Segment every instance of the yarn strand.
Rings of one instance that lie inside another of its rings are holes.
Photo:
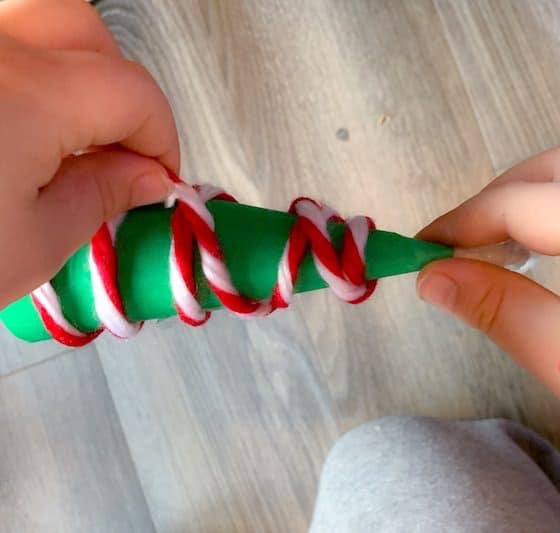
[[[194,269],[194,251],[196,246],[200,255],[202,271],[209,286],[224,307],[242,318],[265,316],[277,309],[289,307],[301,262],[307,251],[311,251],[316,270],[338,298],[352,304],[361,303],[372,294],[376,287],[377,280],[367,280],[365,273],[365,249],[369,232],[376,228],[369,217],[354,217],[346,221],[328,207],[304,197],[294,199],[288,211],[298,217],[292,226],[278,266],[277,279],[269,298],[262,300],[251,299],[240,294],[232,282],[215,230],[214,220],[205,203],[214,199],[236,202],[234,198],[220,189],[206,185],[188,185],[170,172],[170,177],[175,183],[175,191],[165,204],[169,207],[175,206],[171,219],[171,243],[169,253],[169,282],[174,304],[180,319],[189,326],[200,326],[208,321],[211,313],[202,309],[197,298],[197,287]],[[92,341],[106,328],[118,338],[128,339],[142,328],[142,323],[130,323],[118,287],[118,268],[115,247],[117,230],[124,217],[122,215],[102,225],[91,241],[89,259],[95,310],[102,326],[94,332],[82,332],[67,320],[56,292],[49,281],[32,292],[32,300],[47,330],[56,341],[68,346],[82,346]],[[326,229],[329,221],[346,224],[341,251],[337,252]]]

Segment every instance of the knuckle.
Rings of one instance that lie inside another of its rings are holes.
[[[115,47],[113,39],[109,31],[101,18],[94,8],[81,0],[78,0],[81,8],[79,13],[76,13],[76,26],[79,28],[74,32],[81,43],[85,43],[83,47],[100,52],[107,50],[111,50]]]
[[[36,282],[41,283],[52,278],[57,273],[65,259],[70,253],[69,246],[64,239],[49,239],[47,234],[52,228],[48,221],[40,220],[33,220],[35,227],[32,224],[30,230],[26,232],[26,236],[27,240],[30,244],[29,249],[33,250],[34,259],[33,266],[34,270],[33,274],[39,277]]]
[[[130,73],[138,90],[143,92],[157,105],[161,105],[162,102],[166,100],[162,91],[156,80],[147,67],[142,64],[132,60],[125,59],[124,62]]]
[[[0,82],[3,88],[22,91],[35,86],[34,79],[29,75],[30,71],[36,74],[42,54],[38,53],[32,54],[27,47],[12,38],[0,34]]]
[[[51,6],[51,13],[53,10],[63,18],[66,28],[63,30],[68,37],[78,39],[78,42],[85,37],[91,36],[102,35],[103,30],[108,33],[99,14],[93,6],[83,0],[57,0],[56,6]]]
[[[477,301],[473,315],[473,322],[475,327],[488,335],[492,334],[498,319],[501,315],[505,298],[505,287],[497,285],[489,285]]]
[[[146,82],[153,83],[154,81],[152,76],[148,69],[142,64],[136,61],[130,60],[125,60],[126,64],[132,73],[139,78]]]
[[[119,196],[117,193],[116,188],[112,184],[113,180],[95,178],[94,182],[96,186],[99,197],[99,201],[101,208],[102,222],[108,220],[118,212],[119,208]]]
[[[53,82],[56,78],[53,73],[59,71],[60,65],[55,54],[48,50],[36,50],[15,41],[8,44],[0,39],[0,88],[3,100],[9,99],[13,104],[24,105],[38,113],[53,113],[49,109],[49,97],[52,91],[58,89]]]

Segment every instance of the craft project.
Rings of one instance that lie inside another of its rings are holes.
[[[190,186],[175,178],[176,191],[168,206],[151,206],[134,210],[103,225],[89,243],[77,251],[52,280],[4,309],[0,317],[11,332],[20,338],[32,342],[52,338],[67,346],[81,346],[92,341],[105,329],[124,340],[136,334],[145,320],[169,317],[176,314],[189,326],[200,326],[208,320],[211,310],[223,307],[242,317],[262,316],[289,305],[293,293],[329,287],[342,300],[354,304],[362,302],[373,293],[378,278],[420,270],[428,262],[454,255],[451,248],[378,230],[369,217],[354,217],[346,221],[330,209],[308,198],[297,198],[286,213],[239,204],[231,196],[212,186]]]

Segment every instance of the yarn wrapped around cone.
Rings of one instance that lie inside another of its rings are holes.
[[[118,284],[127,318],[132,321],[166,318],[177,314],[169,283],[170,218],[173,210],[156,205],[130,211],[119,228],[116,238],[116,249],[118,264]],[[263,299],[269,297],[276,280],[279,260],[296,217],[288,213],[212,199],[207,206],[214,218],[215,228],[232,281],[242,295],[255,299]],[[383,230],[373,230],[369,234],[365,251],[366,275],[368,279],[381,278],[420,270],[431,261],[453,256],[453,249],[438,244],[421,241]],[[67,262],[51,282],[58,295],[65,317],[82,332],[96,331],[101,325],[95,311],[88,260],[89,245],[84,245]],[[0,318],[13,334],[23,340],[34,342],[51,338],[44,326],[31,298],[28,294],[0,311]],[[307,253],[301,264],[294,290],[298,293],[320,289],[327,286],[315,268],[311,254]],[[219,309],[220,303],[208,285],[200,267],[200,258],[194,254],[198,301],[205,310]],[[341,247],[345,225],[332,221],[327,227],[336,248]]]

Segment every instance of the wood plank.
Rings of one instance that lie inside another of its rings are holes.
[[[63,533],[94,532],[148,532],[154,529],[118,420],[96,352],[92,347],[65,355],[0,380],[0,488],[0,521],[2,531],[22,533],[35,531]]]
[[[246,323],[222,313],[214,316],[212,328],[190,331],[178,323],[145,331],[127,344],[105,336],[98,343],[107,377],[156,526],[159,531],[305,531],[313,503],[317,478],[325,452],[337,433],[329,399],[309,356],[313,348],[306,336],[297,332],[297,317],[286,313],[270,318],[272,329],[265,333],[259,323]]]
[[[292,197],[305,194],[319,198],[347,213],[371,213],[382,227],[409,234],[478,190],[494,173],[491,160],[436,11],[431,1],[280,2],[244,1],[103,0],[99,8],[128,55],[146,63],[171,99],[183,141],[183,175],[187,180],[206,181],[223,186],[245,202],[283,209]],[[415,297],[413,276],[384,281],[374,300],[359,307],[344,306],[326,292],[298,297],[291,311],[247,324],[219,312],[203,330],[189,331],[177,324],[148,330],[126,345],[105,337],[98,342],[102,362],[156,528],[170,531],[304,531],[311,512],[318,473],[327,450],[339,433],[374,416],[399,413],[462,417],[499,415],[524,420],[549,400],[546,393],[479,334],[425,306]]]
[[[557,97],[557,89],[560,84],[560,73],[557,67],[560,56],[558,45],[558,22],[560,18],[560,5],[553,0],[540,0],[536,2],[522,2],[515,0],[436,0],[436,5],[475,111],[496,171],[500,172],[521,160],[541,151],[560,144],[560,103]]]
[[[0,323],[0,377],[16,372],[39,363],[51,357],[59,355],[67,351],[65,347],[53,342],[45,342],[32,344],[24,342],[16,338]]]

